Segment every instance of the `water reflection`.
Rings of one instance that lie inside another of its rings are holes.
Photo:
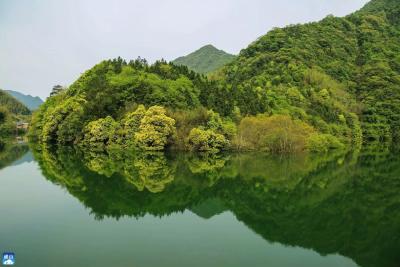
[[[25,143],[16,143],[9,140],[6,141],[8,142],[4,142],[0,147],[0,169],[2,169],[14,163],[19,160],[18,164],[27,161],[32,160],[32,158],[30,157],[23,157],[28,153],[29,149],[28,145]]]
[[[106,153],[83,152],[69,148],[34,148],[34,155],[47,179],[65,189],[89,208],[98,220],[108,217],[119,219],[123,216],[139,218],[147,214],[162,216],[189,210],[205,219],[229,210],[250,228],[265,239],[272,242],[312,249],[323,255],[338,253],[352,259],[361,266],[398,266],[400,259],[400,194],[400,159],[397,154],[386,150],[367,150],[361,153],[318,155],[302,155],[279,157],[262,154],[198,155],[185,154],[137,153],[126,151],[110,151]]]

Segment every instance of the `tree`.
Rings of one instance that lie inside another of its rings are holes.
[[[60,85],[55,85],[55,87],[54,85],[50,94],[50,97],[54,96],[65,90],[66,90],[66,88]]]
[[[211,152],[215,153],[227,148],[229,143],[223,135],[216,133],[212,130],[206,130],[198,128],[191,129],[188,139],[188,145],[190,149],[194,151]]]
[[[167,145],[171,144],[172,139],[176,131],[175,126],[175,120],[167,116],[165,108],[158,106],[151,106],[146,112],[140,123],[139,131],[135,133],[135,139],[140,149],[152,151],[160,151],[165,149]]]
[[[91,149],[98,150],[102,150],[106,148],[115,141],[117,137],[116,132],[119,127],[119,125],[112,117],[108,116],[108,117],[89,122],[84,129],[84,135],[83,144]]]

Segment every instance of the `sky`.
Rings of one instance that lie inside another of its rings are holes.
[[[369,0],[192,0],[0,0],[0,89],[13,90],[45,99],[49,94],[53,86],[57,84],[68,86],[86,70],[103,60],[120,56],[127,60],[134,59],[139,56],[151,62],[158,59],[172,60],[180,56],[186,55],[207,44],[212,44],[218,48],[234,54],[238,53],[256,39],[275,27],[283,27],[287,25],[320,20],[330,14],[337,16],[344,16],[361,8]]]

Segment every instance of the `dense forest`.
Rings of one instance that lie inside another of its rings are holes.
[[[393,0],[373,0],[361,10],[343,18],[329,16],[319,22],[276,29],[261,37],[244,50],[230,63],[206,76],[197,73],[182,65],[160,61],[150,64],[141,58],[127,62],[120,58],[101,62],[86,72],[66,90],[49,98],[34,115],[30,136],[43,144],[73,144],[97,150],[119,147],[156,151],[170,149],[217,152],[223,150],[259,150],[282,153],[305,151],[323,152],[332,149],[359,147],[362,143],[381,142],[389,143],[400,139],[400,32],[399,17],[400,3]]]
[[[222,67],[226,64],[231,62],[235,59],[234,55],[229,54],[222,50],[218,50],[218,49],[211,45],[207,45],[186,56],[180,57],[172,61],[175,65],[183,65],[188,67],[189,69],[201,74],[208,74]]]

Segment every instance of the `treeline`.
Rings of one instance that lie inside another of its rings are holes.
[[[210,81],[205,77],[190,71],[185,67],[161,61],[151,65],[142,59],[126,62],[120,59],[104,61],[82,75],[69,89],[49,98],[34,116],[32,121],[31,136],[46,144],[78,144],[91,149],[106,149],[117,146],[127,148],[160,151],[168,148],[172,149],[216,152],[229,149],[244,150],[262,150],[278,152],[290,152],[308,150],[326,151],[331,148],[340,148],[352,141],[352,129],[343,124],[343,131],[336,135],[321,132],[310,123],[285,113],[270,114],[266,113],[253,116],[246,112],[242,113],[236,104],[235,96],[230,94],[222,81]],[[351,114],[343,113],[343,119],[352,118]],[[354,122],[358,121],[355,115]]]

